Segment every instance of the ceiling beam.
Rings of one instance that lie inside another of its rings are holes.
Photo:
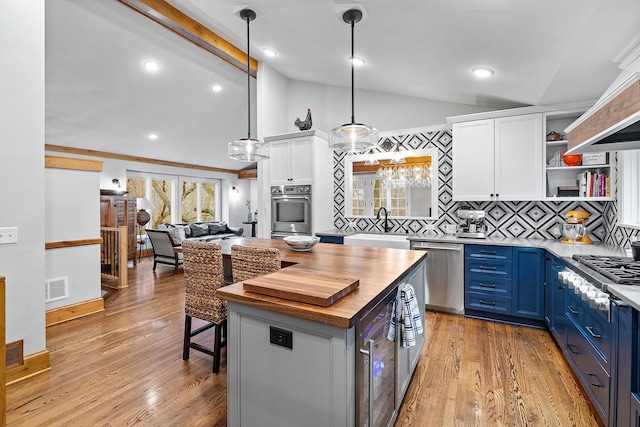
[[[187,15],[164,0],[118,0],[146,17],[172,31],[227,62],[244,72],[247,70],[247,54],[197,21]],[[258,70],[258,63],[256,59],[250,57],[250,73],[254,78]]]

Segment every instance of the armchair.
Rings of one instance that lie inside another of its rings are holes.
[[[174,274],[176,274],[179,268],[183,263],[183,258],[182,253],[176,253],[173,248],[180,245],[176,244],[167,230],[162,230],[148,229],[146,232],[150,239],[154,254],[154,261],[153,270],[155,270],[158,263],[174,266]]]

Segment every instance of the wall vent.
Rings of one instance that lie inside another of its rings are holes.
[[[45,301],[46,303],[68,298],[68,276],[63,277],[48,279],[45,282]]]
[[[24,364],[23,351],[23,340],[19,340],[11,343],[6,343],[6,367],[9,368],[17,366],[20,366]]]

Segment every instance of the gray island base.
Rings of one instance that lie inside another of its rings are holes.
[[[396,303],[408,283],[413,288],[424,328],[425,312],[426,252],[392,249],[319,244],[310,252],[292,252],[281,241],[262,239],[235,239],[234,244],[281,248],[283,264],[303,267],[307,270],[330,271],[341,275],[360,278],[360,287],[326,308],[244,291],[241,282],[220,289],[220,297],[228,300],[227,370],[228,374],[228,425],[245,427],[386,426],[393,424],[424,344],[424,334],[416,334],[415,346],[403,347],[397,333],[395,338],[388,335]]]

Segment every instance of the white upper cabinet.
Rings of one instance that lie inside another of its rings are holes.
[[[535,113],[456,123],[453,124],[453,199],[460,201],[525,200],[541,200],[543,196],[543,174],[540,166],[543,162],[542,129],[542,113]]]
[[[314,165],[312,145],[313,143],[313,137],[307,136],[305,137],[293,138],[270,142],[270,168],[271,184],[277,185],[280,184],[311,183],[313,180],[313,171]]]
[[[492,200],[495,192],[494,187],[494,142],[495,126],[494,119],[457,123],[453,124],[453,200]]]

